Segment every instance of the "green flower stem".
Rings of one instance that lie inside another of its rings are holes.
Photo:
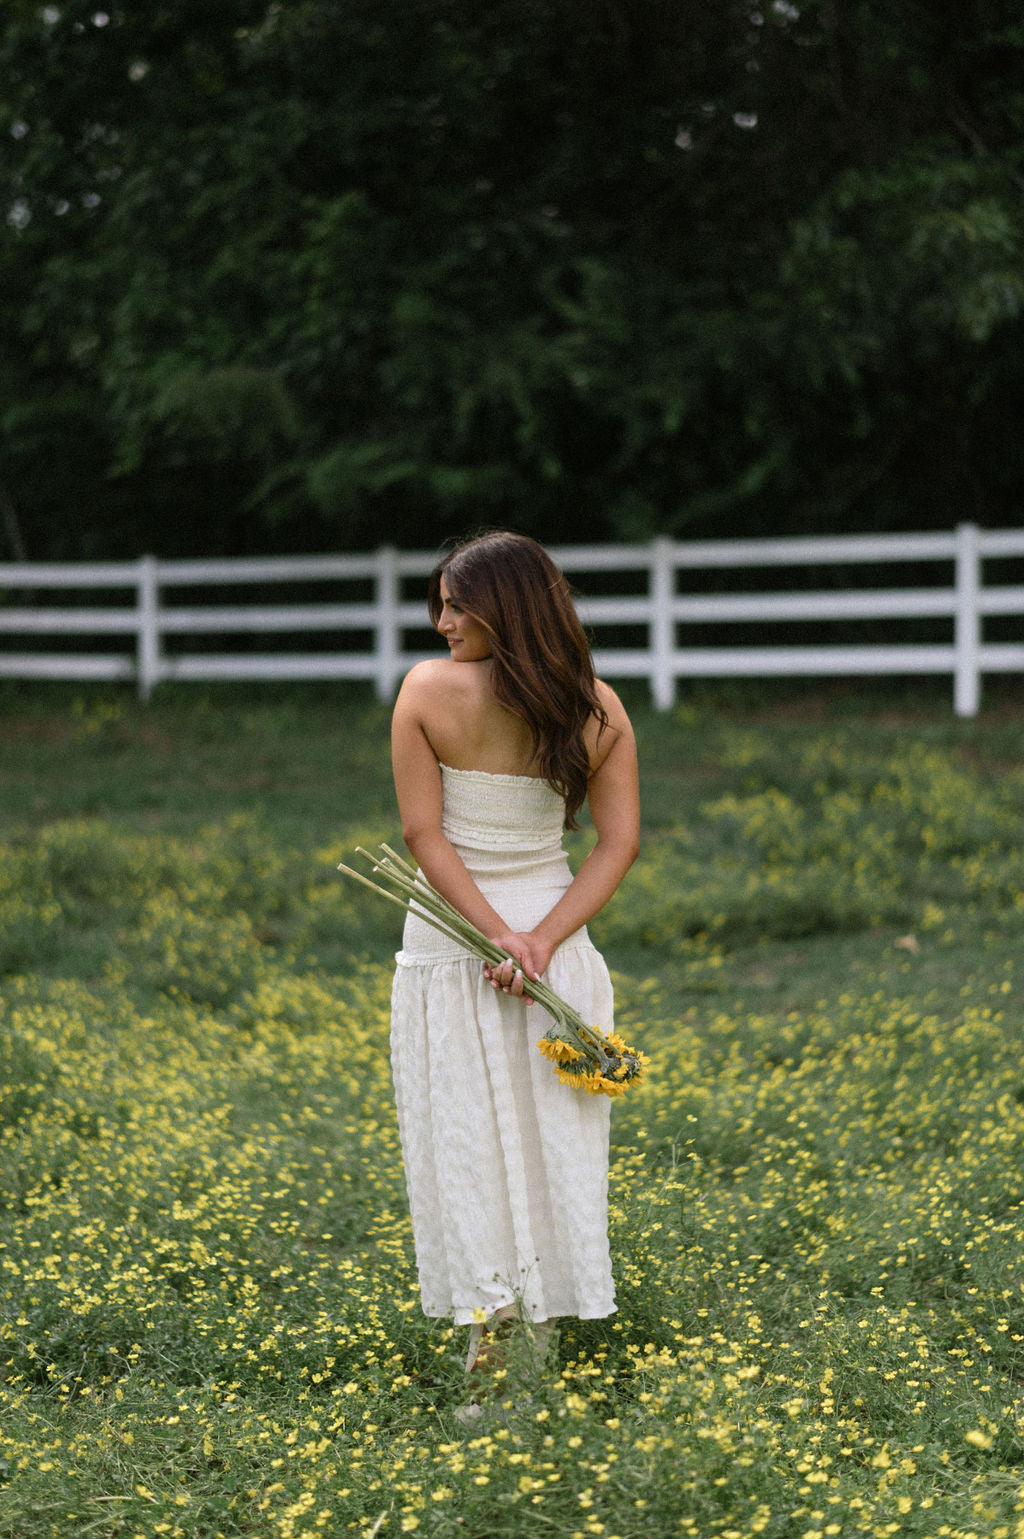
[[[447,937],[463,945],[488,965],[496,966],[507,960],[518,963],[487,937],[439,893],[424,876],[386,844],[382,844],[383,857],[375,857],[360,846],[357,850],[396,892],[341,863],[337,869],[420,918]],[[610,1051],[604,1037],[541,980],[528,980],[528,994],[554,1018],[566,1040],[602,1071],[618,1063],[618,1055]]]

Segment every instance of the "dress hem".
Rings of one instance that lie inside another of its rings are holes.
[[[613,1304],[609,1309],[567,1311],[562,1313],[549,1313],[542,1316],[529,1316],[530,1324],[540,1324],[561,1319],[569,1319],[592,1320],[609,1318],[618,1312],[618,1306]],[[422,1308],[423,1316],[428,1319],[451,1319],[456,1326],[467,1326],[475,1323],[474,1316],[478,1311],[455,1310],[449,1309],[430,1310]],[[463,1319],[458,1318],[460,1314],[466,1315]],[[502,1305],[498,1308],[506,1308],[511,1306]]]

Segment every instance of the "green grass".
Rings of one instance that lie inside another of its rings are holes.
[[[644,783],[644,851],[620,894],[591,928],[617,974],[620,1025],[654,1059],[650,1077],[613,1108],[612,1237],[620,1312],[605,1322],[565,1322],[550,1372],[525,1408],[467,1435],[452,1415],[462,1396],[458,1332],[420,1315],[387,1061],[388,992],[399,921],[334,871],[352,845],[399,837],[388,772],[387,713],[356,690],[164,691],[147,710],[119,692],[8,688],[0,696],[0,1528],[2,1539],[432,1534],[806,1539],[859,1534],[1020,1539],[1024,1531],[1024,1081],[1020,936],[1024,915],[1024,709],[1009,690],[975,723],[956,722],[941,693],[906,698],[858,691],[697,689],[667,717],[635,704]]]

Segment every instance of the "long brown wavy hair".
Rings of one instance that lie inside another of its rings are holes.
[[[575,815],[585,800],[590,768],[584,733],[591,716],[597,718],[600,732],[608,726],[608,717],[599,700],[589,644],[575,610],[566,578],[540,545],[528,537],[509,532],[495,532],[460,543],[442,559],[429,577],[428,606],[432,624],[438,625],[442,608],[440,585],[444,576],[450,599],[485,628],[490,640],[493,661],[492,684],[499,703],[526,723],[531,732],[534,758],[544,779],[564,798],[566,828],[578,828]]]

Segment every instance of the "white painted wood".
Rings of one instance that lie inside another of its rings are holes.
[[[795,593],[784,592],[743,595],[721,595],[696,598],[676,598],[672,607],[673,617],[679,622],[756,622],[773,623],[791,620],[829,620],[839,618],[897,619],[911,616],[940,617],[956,613],[955,597],[951,590],[929,589],[837,592]]]
[[[950,675],[958,715],[977,713],[983,674],[1024,672],[1024,643],[985,643],[982,623],[987,616],[1024,617],[1024,584],[984,584],[985,564],[1024,556],[1024,529],[983,530],[964,523],[955,532],[682,542],[663,538],[644,544],[551,548],[568,575],[632,573],[637,592],[625,595],[590,594],[577,599],[581,619],[594,630],[597,670],[610,679],[644,679],[659,710],[672,706],[678,680],[690,677],[746,677]],[[144,699],[161,680],[357,679],[371,681],[380,699],[390,699],[407,668],[425,656],[442,654],[405,648],[430,626],[422,602],[401,598],[403,578],[425,578],[437,561],[437,552],[384,549],[369,554],[164,561],[0,564],[0,637],[123,636],[135,646],[135,658],[104,653],[4,651],[0,645],[0,677],[135,680]],[[354,652],[340,647],[292,654],[278,651],[166,652],[167,638],[345,634],[369,632],[373,643]],[[928,586],[821,589],[820,568],[924,564]],[[706,580],[697,592],[693,573],[792,568],[784,590],[773,592],[709,592]],[[890,622],[891,643],[841,646],[814,642],[815,624],[838,620]],[[899,644],[901,622],[919,616],[948,622],[948,642]],[[724,624],[758,625],[762,638],[758,646],[713,645],[714,627]],[[225,590],[255,585],[280,591],[279,602],[224,602]],[[773,645],[772,627],[796,621],[807,626],[806,645]],[[604,646],[601,632],[609,626],[631,626],[643,631],[636,645]],[[299,590],[289,603],[288,585],[314,583],[337,597],[310,603]],[[68,589],[103,595],[96,605],[52,601]]]
[[[140,557],[137,601],[138,623],[137,656],[137,678],[140,697],[144,701],[149,699],[154,688],[161,680],[160,583],[157,559],[150,555]]]
[[[984,530],[978,529],[979,550],[983,557],[1007,557],[1024,555],[1024,529]]]
[[[133,635],[137,632],[138,622],[136,609],[127,606],[111,609],[64,609],[60,608],[6,609],[0,603],[0,633],[17,634],[104,634]]]
[[[136,660],[128,656],[60,654],[56,653],[25,654],[0,652],[0,677],[15,679],[29,679],[113,681],[136,680]]]
[[[378,624],[380,612],[377,604],[347,604],[242,606],[179,606],[164,608],[161,617],[161,629],[164,634],[295,632],[326,630],[375,630]],[[423,617],[418,609],[417,618]]]
[[[983,616],[1006,615],[1017,616],[1024,615],[1024,587],[1006,585],[978,591],[978,612]]]
[[[754,677],[849,676],[896,676],[912,674],[949,674],[953,672],[956,656],[954,647],[939,645],[893,646],[881,645],[850,646],[689,649],[679,649],[674,654],[674,667],[682,676],[707,677],[742,676]]]
[[[164,586],[204,586],[214,584],[230,585],[266,582],[374,578],[378,570],[378,556],[372,554],[324,555],[293,557],[256,557],[190,560],[166,560],[160,562],[161,578]]]
[[[377,699],[385,703],[393,698],[402,673],[399,660],[401,649],[401,634],[397,616],[400,597],[400,584],[394,547],[386,546],[378,550],[377,595],[378,615],[375,652],[376,668],[374,677]]]
[[[673,546],[678,568],[744,567],[820,565],[887,562],[911,563],[926,560],[949,560],[955,556],[955,540],[952,534],[912,534],[901,535],[810,536],[801,538],[757,539],[714,542],[691,542]]]
[[[650,682],[653,700],[657,710],[668,710],[674,705],[676,692],[676,675],[673,664],[675,567],[673,556],[672,542],[666,539],[657,539],[651,546],[649,643],[650,653]]]
[[[1007,643],[983,645],[980,650],[980,672],[985,673],[1024,673],[1024,644]]]
[[[163,674],[166,679],[201,681],[238,681],[328,679],[377,680],[377,660],[373,654],[295,654],[228,655],[224,654],[191,654],[165,660]]]
[[[979,710],[981,681],[979,659],[981,640],[981,617],[979,611],[979,593],[981,585],[981,559],[976,525],[963,523],[956,530],[955,590],[956,594],[955,637],[956,662],[954,672],[954,710],[959,717],[974,717]]]
[[[132,561],[113,563],[81,563],[69,564],[47,563],[0,563],[0,590],[7,588],[22,590],[33,588],[92,588],[119,587],[136,588],[138,580],[138,562]]]

